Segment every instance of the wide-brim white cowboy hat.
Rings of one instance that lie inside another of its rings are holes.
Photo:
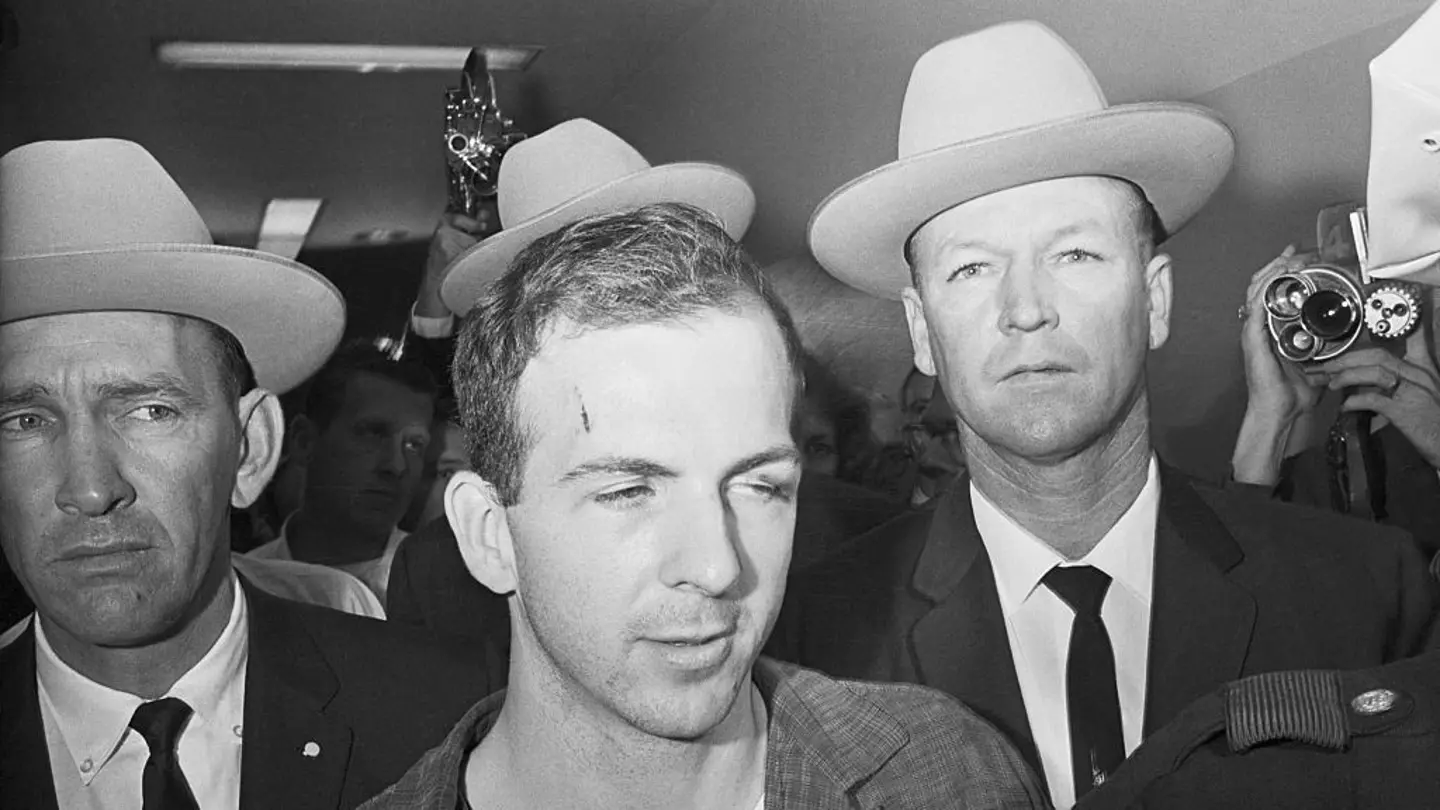
[[[1214,112],[1196,105],[1179,103],[1142,103],[1110,106],[1088,66],[1063,39],[1039,22],[1023,21],[994,26],[938,45],[917,60],[906,92],[899,125],[898,159],[833,191],[814,211],[808,227],[809,247],[824,268],[843,282],[876,296],[895,299],[910,282],[904,245],[919,227],[939,213],[987,194],[1034,182],[1072,176],[1110,176],[1130,181],[1144,190],[1168,233],[1173,234],[1195,215],[1222,182],[1234,158],[1234,135]]]
[[[224,328],[238,339],[261,387],[280,394],[302,382],[322,365],[340,341],[346,319],[343,297],[327,279],[300,263],[259,251],[216,245],[197,210],[161,165],[139,144],[115,139],[37,142],[16,148],[0,159],[0,323],[56,314],[125,310],[171,313],[205,320]]]
[[[498,175],[497,206],[502,230],[471,248],[453,261],[442,284],[441,297],[447,308],[460,315],[466,314],[486,287],[503,273],[515,256],[536,239],[586,217],[604,213],[614,213],[662,202],[687,203],[715,215],[733,240],[741,238],[751,222],[755,208],[755,194],[743,176],[729,168],[706,162],[683,162],[654,166],[620,137],[587,119],[572,119],[516,144],[504,155]]]

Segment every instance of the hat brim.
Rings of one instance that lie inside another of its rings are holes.
[[[209,321],[232,333],[243,347],[259,386],[278,394],[297,386],[317,370],[337,347],[345,326],[344,298],[329,280],[304,265],[262,252],[224,246],[152,244],[97,251],[71,252],[5,259],[0,279],[0,323],[51,315],[84,312],[127,310],[171,313]]]
[[[818,205],[808,225],[809,246],[822,267],[844,283],[878,297],[896,300],[911,281],[903,246],[916,229],[942,211],[988,194],[1029,183],[1074,176],[1110,176],[1133,182],[1144,190],[1169,234],[1174,234],[1198,212],[1227,175],[1234,156],[1234,137],[1227,125],[1207,108],[1177,102],[1124,105],[925,152],[880,167],[839,188]]]
[[[755,193],[741,174],[718,164],[691,162],[655,166],[612,181],[503,230],[469,249],[453,262],[442,283],[441,297],[447,308],[459,315],[466,314],[489,285],[502,275],[516,255],[535,240],[588,216],[629,210],[650,204],[668,202],[689,204],[714,214],[721,222],[730,237],[738,241],[748,228],[755,211]]]

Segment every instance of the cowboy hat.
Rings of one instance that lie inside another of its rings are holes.
[[[811,217],[807,233],[812,252],[826,270],[844,282],[873,295],[893,299],[911,282],[903,248],[914,231],[934,216],[957,205],[994,192],[1034,182],[1072,176],[1112,176],[1132,182],[1146,193],[1168,233],[1174,233],[1200,209],[1228,172],[1234,153],[1234,136],[1216,114],[1200,106],[1177,103],[1145,103],[1110,106],[1085,62],[1058,35],[1038,22],[1024,21],[995,26],[942,43],[921,56],[914,67],[901,112],[897,160],[847,183],[821,202]]]
[[[344,327],[345,309],[341,295],[327,279],[301,264],[264,252],[216,245],[197,210],[161,165],[141,145],[121,140],[40,141],[16,148],[0,159],[0,324],[36,317],[75,312],[131,310],[172,313],[201,319],[222,327],[239,339],[260,386],[278,394],[290,389],[316,371],[337,345]]]
[[[624,140],[587,119],[572,119],[516,144],[504,155],[498,175],[497,205],[502,230],[469,249],[452,263],[442,284],[441,297],[447,308],[460,315],[467,313],[484,289],[504,272],[513,258],[534,240],[586,217],[603,213],[619,212],[658,202],[689,203],[718,217],[730,237],[738,240],[749,226],[756,202],[753,191],[741,174],[717,164],[690,162],[653,166]]]

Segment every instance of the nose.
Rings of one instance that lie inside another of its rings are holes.
[[[406,438],[396,435],[383,444],[377,453],[377,468],[379,472],[397,477],[403,476],[406,472],[409,464],[406,448]]]
[[[1000,290],[1001,302],[999,328],[1005,332],[1032,332],[1047,327],[1054,327],[1058,322],[1058,314],[1054,306],[1052,285],[1049,275],[1033,261],[1018,260],[1005,274]]]
[[[89,424],[79,424],[69,431],[63,441],[63,477],[55,499],[56,506],[67,514],[91,517],[99,517],[130,506],[137,496],[121,467],[117,444],[119,440],[102,427]]]
[[[737,522],[731,509],[720,493],[714,493],[699,502],[696,507],[679,516],[667,529],[665,541],[669,544],[661,571],[662,581],[669,587],[692,589],[712,598],[722,596],[736,585],[742,573],[742,563],[739,552]]]

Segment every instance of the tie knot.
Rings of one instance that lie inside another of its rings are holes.
[[[130,726],[144,737],[150,749],[152,757],[163,760],[173,756],[180,733],[192,713],[192,709],[182,700],[172,697],[145,703],[137,708],[130,722]]]
[[[1098,618],[1111,578],[1101,570],[1087,565],[1080,566],[1054,567],[1045,576],[1042,582],[1070,606],[1077,616]]]

